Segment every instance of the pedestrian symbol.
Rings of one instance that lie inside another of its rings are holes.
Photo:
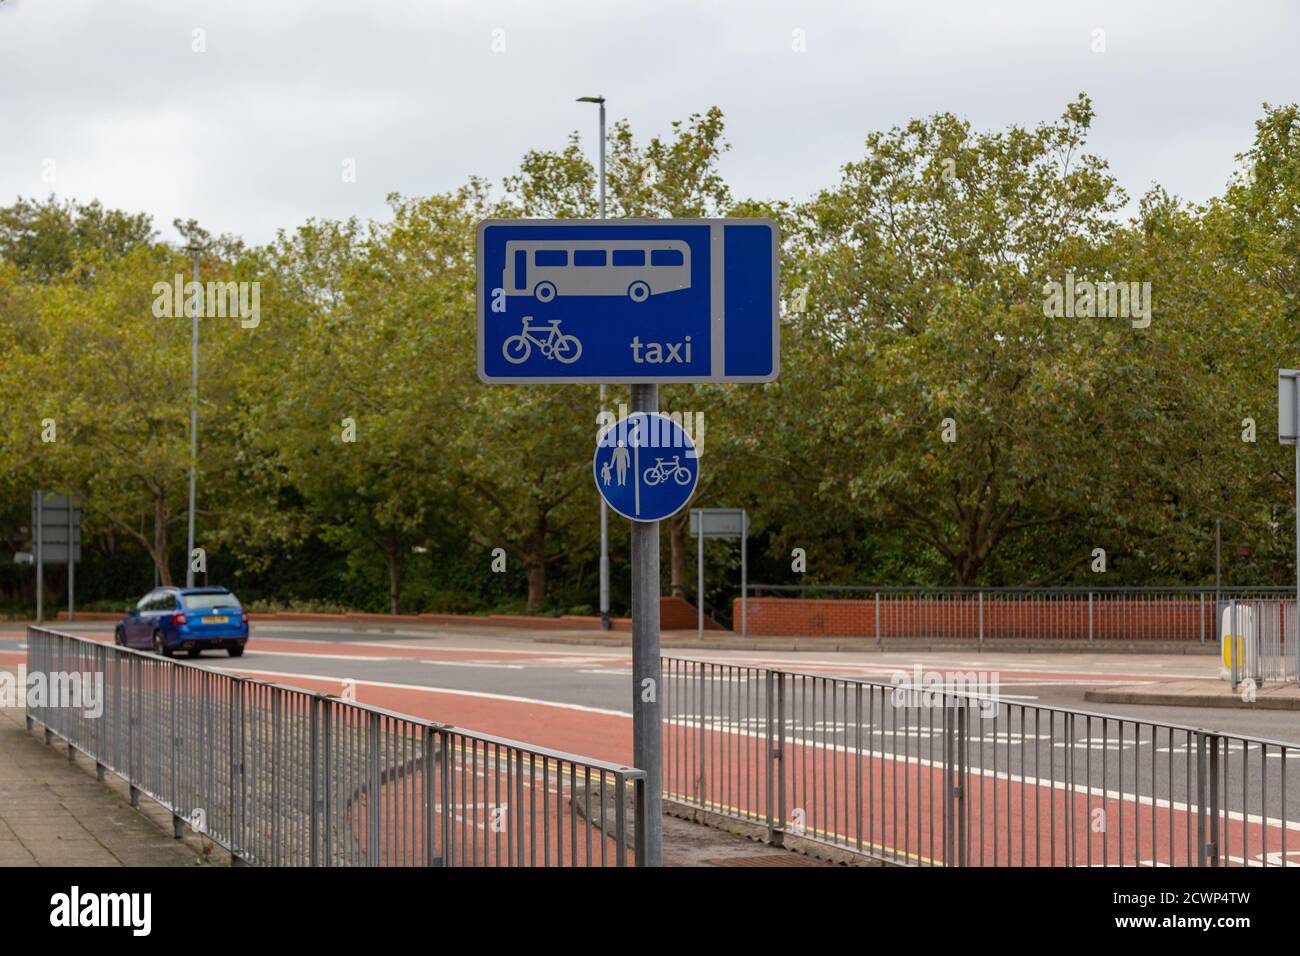
[[[691,437],[679,424],[662,414],[634,413],[605,429],[598,440],[593,466],[597,488],[612,509],[634,521],[656,521],[671,516],[686,504],[695,490],[699,473],[697,453]]]

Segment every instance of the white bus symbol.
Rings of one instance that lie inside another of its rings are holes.
[[[690,250],[687,242],[674,240],[598,240],[576,241],[554,240],[518,240],[507,242],[503,286],[507,296],[532,296],[542,303],[550,302],[557,296],[626,296],[635,302],[644,302],[652,295],[688,289],[691,285]]]

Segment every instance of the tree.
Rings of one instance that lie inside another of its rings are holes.
[[[1123,197],[1101,160],[1080,152],[1094,113],[1082,95],[1057,122],[999,133],[973,133],[968,124],[946,113],[868,137],[866,158],[845,167],[842,184],[819,195],[803,209],[794,282],[807,285],[809,308],[790,344],[784,379],[775,390],[790,461],[818,462],[790,491],[832,489],[849,507],[904,531],[943,561],[956,584],[972,584],[1007,539],[1040,525],[1066,525],[1113,506],[1113,498],[1090,482],[1091,467],[1113,421],[1104,404],[1119,365],[1111,359],[1132,333],[1126,321],[1060,320],[1044,315],[1045,282],[1071,271],[1106,279],[1104,248]]]
[[[74,200],[59,201],[52,195],[43,202],[20,198],[11,206],[0,208],[0,258],[11,262],[35,281],[48,282],[72,269],[78,262],[99,260],[112,262],[138,247],[150,245],[155,237],[150,216],[103,209],[98,200],[83,205]],[[92,273],[83,268],[81,275],[84,281],[92,278]]]
[[[390,197],[394,221],[362,231],[356,223],[311,223],[280,240],[273,256],[275,280],[266,324],[277,345],[268,372],[249,382],[241,408],[244,434],[254,437],[260,477],[272,488],[286,483],[302,493],[305,511],[295,526],[280,529],[285,538],[300,538],[310,527],[344,550],[374,554],[384,561],[389,581],[388,608],[398,612],[405,555],[426,536],[438,509],[446,509],[454,480],[453,436],[464,418],[465,389],[473,377],[473,228],[482,214],[480,190],[474,187],[417,201]]]
[[[151,557],[164,584],[171,582],[172,527],[185,518],[189,461],[190,322],[183,313],[157,317],[155,283],[170,285],[185,261],[166,245],[138,246],[109,262],[92,254],[43,288],[38,299],[39,334],[11,349],[5,363],[11,388],[27,398],[11,421],[9,437],[16,454],[31,463],[31,478],[43,487],[75,492],[91,520],[133,539]],[[222,369],[232,333],[240,330],[237,319],[205,321],[201,365]],[[229,460],[229,448],[215,448],[216,429],[206,437],[199,464],[205,493],[221,495],[216,485],[221,465],[209,470],[207,463]]]

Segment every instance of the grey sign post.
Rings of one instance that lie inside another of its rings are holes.
[[[75,563],[80,560],[80,505],[70,496],[52,495],[38,489],[32,496],[33,561],[36,566],[37,584],[37,622],[43,622],[44,564],[68,564],[68,600],[69,622],[75,618]]]
[[[32,523],[33,533],[33,551],[36,570],[36,599],[37,603],[36,614],[37,625],[43,623],[43,568],[44,564],[43,543],[43,533],[44,493],[38,489],[34,494],[33,504],[34,508],[34,518]]]
[[[1296,473],[1295,477],[1296,507],[1296,595],[1297,601],[1296,622],[1300,627],[1300,370],[1280,369],[1278,375],[1278,419],[1279,441],[1283,444],[1296,446]]]
[[[745,509],[692,509],[690,516],[690,534],[698,538],[698,629],[701,640],[704,634],[704,538],[741,539],[741,636],[747,636],[747,545],[748,519]]]

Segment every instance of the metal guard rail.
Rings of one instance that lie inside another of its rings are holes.
[[[899,672],[889,682],[665,656],[663,668],[663,781],[666,804],[742,822],[778,845],[809,841],[822,849],[906,865],[1047,866],[1099,865],[1268,866],[1300,864],[1300,745],[1176,724],[1002,699],[995,674]]]
[[[326,866],[488,866],[643,865],[644,773],[638,770],[459,728],[324,694],[238,676],[42,628],[27,628],[27,669],[54,686],[98,679],[103,694],[98,707],[56,706],[50,695],[27,709],[27,728],[40,721],[48,744],[55,735],[67,742],[70,761],[78,751],[93,759],[100,779],[110,770],[127,781],[133,806],[144,793],[172,813],[175,837],[188,826],[229,850],[235,863]]]

